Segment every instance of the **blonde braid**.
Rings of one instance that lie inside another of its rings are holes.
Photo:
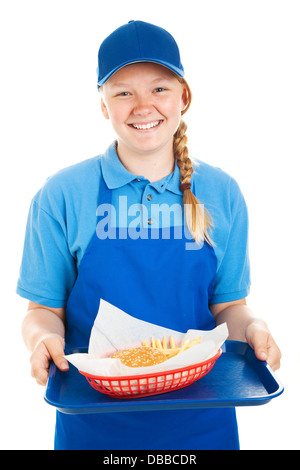
[[[183,192],[183,201],[186,224],[195,242],[199,244],[204,242],[204,240],[211,245],[214,245],[208,233],[212,226],[212,222],[210,214],[194,195],[191,190],[191,179],[193,171],[193,167],[191,159],[190,160],[187,144],[188,139],[186,134],[187,126],[185,122],[182,120],[174,136],[174,144],[173,142],[174,155],[177,161],[177,164],[180,170],[180,188]]]

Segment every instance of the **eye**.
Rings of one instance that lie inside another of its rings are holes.
[[[155,92],[159,93],[165,91],[165,88],[161,87],[159,87],[155,89]]]
[[[120,94],[119,92],[117,96],[122,96],[120,97],[125,96],[129,96],[129,92],[120,92]]]

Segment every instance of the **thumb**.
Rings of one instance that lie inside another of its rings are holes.
[[[262,361],[266,361],[267,359],[267,354],[266,350],[265,350],[261,348],[255,350],[255,354],[258,359]]]
[[[53,335],[44,340],[44,343],[53,361],[57,367],[61,370],[65,370],[69,369],[68,361],[64,358],[64,339],[58,335]]]
[[[263,328],[258,328],[253,331],[251,335],[249,335],[248,340],[249,345],[254,349],[255,354],[257,358],[258,359],[262,361],[266,361],[268,356],[268,350],[269,332]]]

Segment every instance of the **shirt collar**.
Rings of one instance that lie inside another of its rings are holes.
[[[101,167],[104,180],[109,189],[114,189],[119,188],[137,179],[143,179],[143,176],[132,174],[125,168],[118,157],[116,148],[117,146],[117,141],[114,141],[101,158]],[[161,193],[167,190],[179,195],[183,195],[182,194],[179,188],[180,180],[180,171],[177,163],[175,166],[174,172],[159,182],[152,183],[152,185],[157,191]]]
[[[124,186],[132,181],[138,177],[131,173],[122,165],[117,154],[116,147],[118,142],[114,141],[106,151],[101,159],[101,167],[104,180],[109,189],[115,189]]]

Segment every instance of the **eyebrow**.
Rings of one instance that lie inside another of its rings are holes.
[[[121,88],[125,88],[131,84],[124,82],[118,82],[116,83],[110,83],[110,86],[114,88],[120,87]]]

